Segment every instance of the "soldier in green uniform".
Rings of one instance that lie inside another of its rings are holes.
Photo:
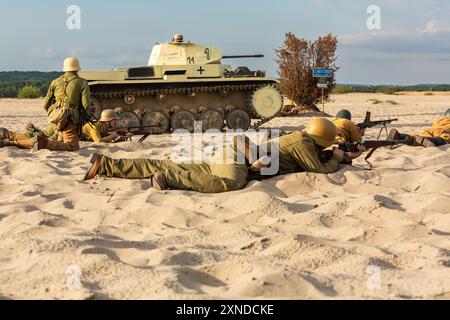
[[[326,163],[322,163],[319,157],[319,153],[332,145],[335,141],[337,130],[333,122],[323,118],[316,118],[311,121],[306,129],[302,131],[298,130],[280,137],[277,142],[273,143],[272,141],[267,142],[263,149],[268,150],[269,154],[274,152],[270,149],[275,145],[278,149],[279,157],[278,171],[276,175],[282,175],[297,172],[333,173],[339,170],[339,163],[346,159],[351,160],[360,156],[365,149],[362,146],[359,151],[346,153],[336,147],[333,151],[334,155]],[[258,165],[258,161],[251,167],[256,167],[257,171],[266,165]],[[267,177],[252,174],[252,178],[256,179],[267,178]],[[272,163],[275,159],[272,157]]]
[[[83,111],[88,114],[91,103],[88,82],[78,76],[78,71],[81,70],[78,58],[70,57],[64,60],[64,66],[63,70],[65,74],[51,83],[44,101],[44,108],[48,113],[50,122],[54,124],[59,132],[59,141],[53,141],[40,136],[35,136],[34,150],[47,149],[57,151],[74,151],[79,149],[80,129],[79,125],[81,121]]]
[[[168,187],[174,189],[192,190],[207,193],[216,193],[236,190],[244,188],[248,180],[248,164],[242,164],[236,161],[230,165],[221,161],[208,164],[178,164],[168,160],[136,159],[115,159],[99,154],[94,154],[91,160],[92,165],[85,176],[85,180],[93,179],[97,175],[130,179],[152,179],[152,185],[158,189],[164,189]],[[313,120],[304,132],[298,131],[282,137],[274,143],[279,150],[279,167],[278,174],[285,174],[295,172],[306,171],[322,173],[332,173],[338,170],[340,162],[346,154],[341,150],[335,148],[333,157],[326,163],[321,163],[318,155],[320,151],[332,145],[336,134],[336,128],[333,123],[326,119],[318,118]],[[238,153],[240,149],[236,147],[226,147],[226,154],[233,153],[233,160],[239,159]],[[268,165],[264,156],[264,161],[260,159],[253,163],[252,168],[258,170]],[[267,143],[267,152],[272,154],[271,144]]]

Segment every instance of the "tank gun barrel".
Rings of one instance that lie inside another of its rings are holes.
[[[230,59],[247,58],[262,58],[265,56],[262,54],[255,54],[253,55],[228,55],[222,56],[222,59]]]

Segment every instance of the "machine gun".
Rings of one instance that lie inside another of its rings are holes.
[[[392,119],[382,120],[372,121],[371,118],[371,112],[367,111],[365,119],[362,123],[358,123],[357,126],[362,129],[371,128],[380,125],[383,127],[380,130],[377,140],[379,139],[383,130],[384,128],[386,132],[386,135],[388,135],[387,124],[389,124],[395,121],[398,121],[398,119]]]
[[[365,160],[369,165],[368,170],[372,170],[373,166],[368,160],[378,148],[383,147],[392,147],[398,145],[407,143],[407,139],[403,140],[365,140],[367,141],[349,143],[349,142],[339,144],[337,147],[345,152],[357,152],[359,146],[364,146],[369,152],[365,158]],[[325,150],[319,153],[319,158],[322,163],[328,162],[333,156],[334,152],[331,150]]]

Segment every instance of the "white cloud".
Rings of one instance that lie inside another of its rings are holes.
[[[426,25],[424,32],[434,34],[443,32],[450,33],[450,24],[445,21],[439,20],[430,20]]]
[[[425,28],[412,30],[388,30],[372,31],[356,34],[346,34],[338,36],[338,40],[343,47],[363,49],[375,52],[410,54],[416,53],[441,54],[450,54],[450,24],[443,21],[435,20],[431,20],[426,24]]]

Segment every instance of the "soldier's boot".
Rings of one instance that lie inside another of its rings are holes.
[[[167,184],[164,175],[159,171],[158,171],[152,175],[151,180],[151,184],[154,189],[159,190],[166,190],[167,188]]]
[[[388,136],[388,140],[399,140],[400,136],[400,134],[397,129],[391,129],[389,132]]]
[[[7,129],[3,127],[0,127],[0,140],[6,140],[6,139],[10,140],[11,132]]]
[[[90,180],[95,178],[95,177],[98,173],[101,163],[104,157],[104,155],[98,153],[94,153],[90,161],[91,165],[90,169],[87,172],[83,180],[84,181]]]
[[[402,134],[398,132],[399,131],[395,129],[391,129],[388,135],[388,140],[400,140],[404,141],[405,144],[412,146],[418,146],[413,138],[413,137],[407,134]]]
[[[32,150],[35,151],[46,149],[48,148],[49,140],[43,137],[39,136],[35,136],[34,138],[30,139],[30,140],[32,144]]]
[[[79,143],[77,142],[73,142],[67,143],[60,141],[54,141],[47,139],[43,138],[46,140],[46,144],[45,148],[52,151],[75,151],[79,149]]]
[[[436,147],[436,144],[432,141],[429,139],[425,137],[419,136],[414,136],[413,139],[414,140],[416,144],[423,146],[426,148],[432,147]]]

